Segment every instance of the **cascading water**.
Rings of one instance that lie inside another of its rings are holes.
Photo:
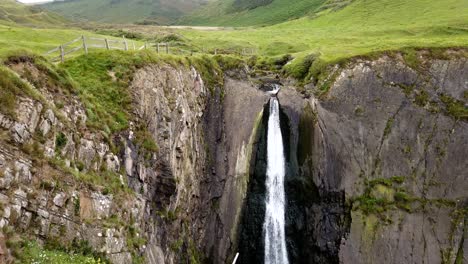
[[[285,194],[284,190],[285,162],[283,146],[283,141],[280,124],[280,118],[279,103],[276,97],[271,97],[269,107],[270,111],[268,123],[267,146],[267,164],[266,187],[267,194],[266,197],[266,204],[265,219],[263,227],[264,233],[265,250],[264,255],[265,264],[289,264],[288,259],[285,236]]]

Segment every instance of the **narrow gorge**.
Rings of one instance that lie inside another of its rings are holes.
[[[468,101],[468,61],[459,50],[446,50],[443,56],[435,58],[422,49],[418,54],[421,63],[413,66],[399,54],[383,54],[374,58],[354,58],[345,64],[328,66],[325,76],[305,84],[291,78],[259,77],[244,62],[232,67],[211,65],[212,61],[174,61],[152,60],[132,66],[131,78],[122,79],[122,65],[112,63],[102,80],[125,83],[131,106],[127,127],[117,130],[89,122],[94,114],[87,103],[90,95],[75,92],[72,77],[38,57],[11,57],[0,70],[2,85],[14,91],[0,108],[0,225],[6,237],[0,240],[0,249],[7,249],[5,242],[13,244],[13,233],[29,235],[49,246],[83,249],[117,264],[132,263],[172,264],[181,263],[231,263],[238,252],[237,264],[266,263],[466,263],[467,259],[468,126],[466,112]],[[10,246],[7,254],[0,254],[0,262],[7,261],[15,252]],[[282,87],[276,98],[267,93],[279,85]]]

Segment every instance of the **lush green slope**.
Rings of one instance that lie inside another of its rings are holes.
[[[202,3],[207,0],[67,0],[69,1],[49,3],[42,6],[54,11],[67,17],[77,20],[86,20],[110,23],[129,23],[140,22],[162,24],[167,24],[198,7]]]
[[[337,11],[326,11],[314,18],[308,17],[268,27],[240,29],[228,29],[216,31],[203,31],[185,30],[181,32],[199,46],[206,48],[257,47],[260,55],[278,55],[288,53],[304,54],[313,53],[320,53],[323,59],[331,60],[369,53],[374,51],[393,50],[409,47],[433,47],[468,46],[468,0],[446,0],[442,1],[424,0],[355,0],[353,3]]]
[[[0,0],[0,23],[6,24],[7,23],[13,23],[25,25],[30,26],[55,26],[62,25],[67,22],[64,18],[56,14],[44,10],[35,6],[30,6],[24,5],[19,3],[14,0]]]
[[[217,0],[187,16],[180,19],[177,23],[183,25],[223,26],[245,26],[273,24],[283,22],[292,19],[299,18],[319,10],[326,0],[275,0],[271,1],[259,0],[246,1],[236,0]]]

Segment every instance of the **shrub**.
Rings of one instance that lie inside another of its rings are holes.
[[[59,151],[65,147],[67,143],[68,140],[64,133],[60,132],[59,132],[56,137],[56,142],[55,140],[56,146],[56,150]]]

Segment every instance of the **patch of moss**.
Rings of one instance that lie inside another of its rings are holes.
[[[354,112],[356,116],[362,116],[364,113],[364,108],[362,106],[358,105],[355,109]]]
[[[426,106],[429,101],[429,95],[426,91],[422,90],[418,92],[415,97],[415,103],[419,106],[423,107]]]
[[[403,57],[406,64],[413,69],[418,70],[421,68],[422,61],[420,59],[418,53],[415,49],[407,49],[403,51]]]
[[[401,185],[404,181],[405,177],[401,176],[394,176],[390,178],[378,178],[364,182],[366,187],[362,195],[354,199],[353,204],[353,209],[355,210],[359,209],[366,215],[371,214],[375,214],[383,219],[387,218],[382,214],[386,211],[396,207],[399,208],[403,208],[407,209],[409,200],[401,199],[402,195],[404,195],[402,190],[395,191],[395,185]]]
[[[463,120],[468,121],[468,107],[466,107],[464,103],[449,96],[445,94],[441,94],[439,98],[445,105],[445,109],[447,114],[458,120]]]
[[[390,118],[389,118],[387,122],[384,130],[384,134],[383,135],[385,139],[389,134],[390,134],[391,130],[392,127],[394,122],[394,118],[392,117]]]
[[[407,97],[411,96],[412,93],[415,88],[415,84],[408,85],[404,84],[396,84],[397,86],[401,88],[406,96]]]

